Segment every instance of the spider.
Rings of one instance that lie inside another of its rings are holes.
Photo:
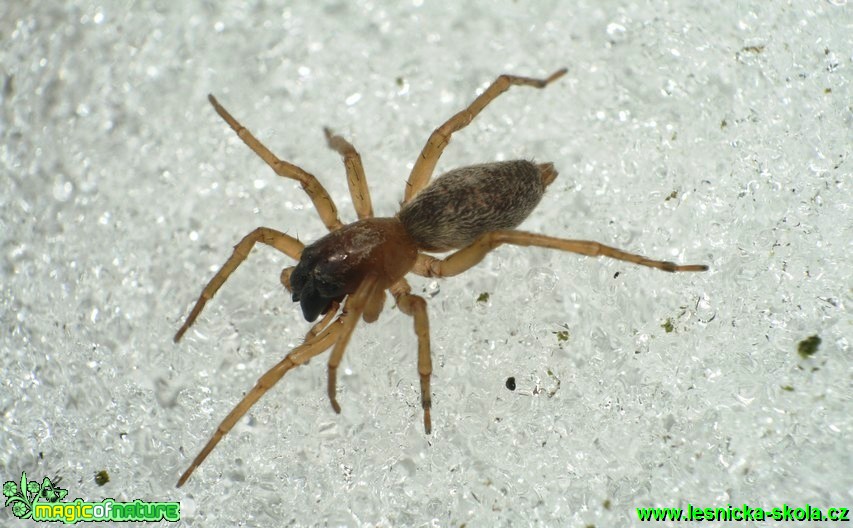
[[[704,265],[681,265],[647,258],[592,241],[564,239],[514,230],[533,210],[557,175],[553,164],[520,160],[480,164],[452,170],[430,182],[434,167],[453,134],[468,125],[487,105],[512,86],[527,86],[542,89],[567,73],[565,67],[542,79],[502,74],[467,107],[433,131],[412,168],[399,212],[391,218],[375,218],[359,152],[346,140],[325,127],[327,145],[342,156],[350,193],[359,220],[344,225],[331,196],[312,174],[277,157],[234,118],[211,94],[208,98],[213,107],[244,143],[280,176],[298,181],[312,202],[329,233],[307,247],[291,235],[263,226],[247,234],[235,247],[231,256],[205,287],[174,339],[177,343],[196,320],[205,305],[244,260],[256,243],[266,244],[296,260],[297,265],[283,269],[280,279],[310,323],[323,316],[307,333],[304,341],[264,374],[221,423],[177,483],[180,488],[241,417],[289,371],[331,348],[332,352],[328,362],[328,396],[335,413],[342,411],[336,397],[337,370],[359,318],[370,324],[378,319],[389,291],[400,311],[412,317],[418,345],[417,366],[425,432],[431,433],[431,403],[430,380],[432,369],[428,318],[425,299],[413,293],[405,277],[409,272],[426,277],[448,277],[460,274],[480,262],[489,252],[503,244],[549,248],[591,256],[604,256],[671,272],[695,272],[709,269]],[[441,259],[424,253],[456,251]]]

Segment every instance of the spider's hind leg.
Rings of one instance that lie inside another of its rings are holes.
[[[593,241],[565,239],[527,232],[511,230],[499,230],[484,235],[470,245],[461,249],[442,259],[419,253],[413,272],[419,275],[429,277],[447,277],[460,274],[480,262],[488,253],[502,244],[506,244],[554,249],[595,257],[602,256],[629,262],[670,272],[699,272],[708,270],[708,266],[695,264],[679,265],[672,262],[652,259]]]
[[[479,113],[496,98],[513,86],[528,86],[541,89],[563,76],[568,71],[564,68],[553,73],[545,79],[530,78],[504,74],[500,76],[466,108],[459,112],[433,131],[417,159],[408,180],[403,203],[407,203],[428,184],[438,160],[449,142],[452,134],[468,126]]]

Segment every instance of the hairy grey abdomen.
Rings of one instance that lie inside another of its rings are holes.
[[[455,169],[438,177],[401,209],[398,216],[407,231],[421,249],[429,251],[444,251],[467,246],[485,233],[502,229],[512,229],[521,223],[538,204],[545,190],[545,186],[537,164],[523,160],[515,160],[477,165]]]

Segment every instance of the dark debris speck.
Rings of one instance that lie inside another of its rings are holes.
[[[101,470],[96,472],[94,478],[95,482],[98,486],[102,486],[109,482],[110,478],[107,470]]]
[[[817,351],[822,340],[818,335],[813,335],[799,342],[797,347],[798,353],[801,358],[805,359],[814,355]]]

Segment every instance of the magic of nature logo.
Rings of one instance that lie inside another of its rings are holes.
[[[84,501],[78,498],[70,502],[62,502],[68,495],[68,490],[60,488],[46,476],[41,483],[27,480],[25,472],[22,473],[20,482],[6,481],[3,485],[3,493],[5,500],[5,507],[10,507],[14,516],[20,519],[31,519],[38,522],[52,521],[72,524],[83,521],[155,522],[163,520],[174,522],[180,520],[180,502],[149,502],[136,499],[131,502],[118,502],[111,498],[96,502]]]

